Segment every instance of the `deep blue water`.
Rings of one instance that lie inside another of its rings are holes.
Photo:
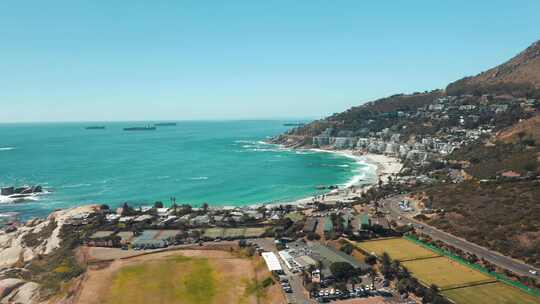
[[[369,167],[347,158],[328,153],[289,150],[262,143],[267,137],[277,135],[287,130],[282,121],[202,121],[198,122],[178,122],[178,126],[160,127],[155,131],[130,132],[122,131],[123,127],[146,125],[144,122],[98,123],[106,126],[106,130],[86,130],[84,127],[95,123],[0,124],[0,186],[41,184],[51,193],[39,196],[37,200],[14,204],[3,198],[0,202],[0,213],[19,212],[22,218],[45,215],[54,209],[90,203],[104,203],[113,207],[127,201],[134,205],[150,204],[158,199],[168,205],[170,196],[176,197],[177,202],[199,205],[206,201],[211,205],[236,205],[285,201],[296,199],[316,193],[315,186],[320,185],[344,184],[360,171],[370,176]]]

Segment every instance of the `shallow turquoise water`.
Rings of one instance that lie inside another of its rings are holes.
[[[237,205],[285,201],[301,198],[315,193],[317,185],[343,184],[359,173],[371,176],[370,168],[347,158],[327,153],[288,150],[262,143],[267,137],[279,134],[286,130],[282,121],[203,121],[197,122],[179,122],[177,126],[159,128],[155,131],[131,132],[122,131],[123,127],[145,125],[141,122],[99,123],[108,127],[104,130],[84,130],[90,123],[4,124],[0,124],[0,185],[41,184],[50,192],[34,201],[14,204],[2,199],[0,206],[0,213],[19,212],[23,218],[46,215],[54,209],[90,203],[104,203],[115,206],[127,201],[134,205],[148,204],[160,199],[167,205],[171,196],[176,197],[178,203],[189,203],[197,206],[207,201],[210,205]]]

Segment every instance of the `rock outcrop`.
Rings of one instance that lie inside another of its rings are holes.
[[[60,235],[63,226],[86,217],[98,211],[100,206],[94,205],[89,205],[62,210],[51,213],[46,219],[37,219],[29,220],[26,224],[19,227],[14,231],[9,232],[3,231],[0,232],[0,304],[9,303],[39,303],[39,297],[40,285],[36,283],[16,278],[12,278],[15,273],[25,273],[24,266],[36,257],[50,254],[61,246],[62,242]],[[24,275],[15,277],[26,277]]]

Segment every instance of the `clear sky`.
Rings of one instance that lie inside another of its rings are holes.
[[[321,117],[370,100],[396,93],[420,91],[444,87],[450,81],[485,70],[506,60],[540,38],[540,0],[401,1],[397,0],[377,1],[252,1],[143,1],[91,0],[41,1],[1,0],[0,5],[0,122],[23,121],[135,120],[176,119],[227,119]]]

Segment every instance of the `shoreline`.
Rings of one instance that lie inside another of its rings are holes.
[[[399,173],[403,167],[403,163],[397,158],[380,154],[366,153],[356,150],[348,149],[344,150],[322,149],[311,148],[309,149],[297,149],[308,151],[330,153],[353,159],[359,164],[371,166],[375,171],[375,175],[377,179],[372,182],[360,184],[360,178],[364,176],[360,174],[354,174],[351,178],[344,186],[337,189],[331,190],[323,196],[329,199],[324,202],[333,202],[349,200],[366,191],[378,183],[378,180],[382,180],[383,184],[387,183],[389,178]],[[263,204],[265,206],[293,205],[298,206],[304,206],[315,201],[315,199],[322,195],[314,195],[287,202]],[[256,205],[247,205],[250,207]]]

